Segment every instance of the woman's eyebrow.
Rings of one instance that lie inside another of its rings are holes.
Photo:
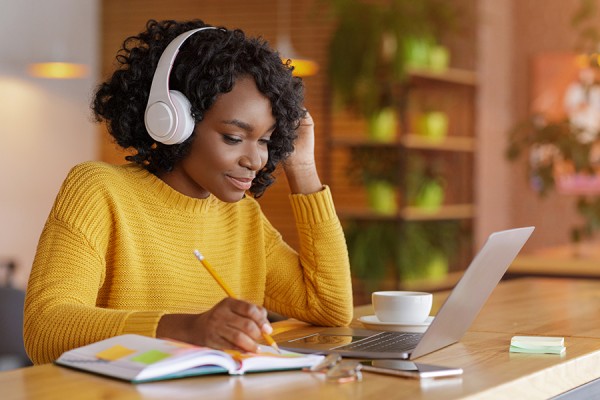
[[[253,126],[248,123],[241,121],[237,119],[233,119],[229,120],[225,120],[221,121],[222,123],[230,125],[233,125],[242,129],[248,132],[252,131],[253,130]]]
[[[242,129],[247,132],[250,132],[254,130],[254,127],[250,124],[246,122],[238,120],[239,119],[231,119],[229,120],[222,120],[221,122],[225,124],[232,125],[233,125]],[[273,124],[267,131],[267,132],[271,132],[276,128],[276,124]]]

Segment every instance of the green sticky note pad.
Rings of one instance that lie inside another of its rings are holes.
[[[145,364],[152,364],[156,362],[160,361],[166,358],[170,357],[170,354],[156,350],[150,350],[134,357],[130,360],[137,362]]]
[[[510,352],[543,354],[561,354],[565,352],[564,337],[554,337],[532,336],[512,336],[510,347]]]
[[[522,353],[545,354],[562,354],[566,351],[566,347],[562,346],[552,346],[536,348],[527,348],[512,346],[510,346],[509,351],[515,353]]]

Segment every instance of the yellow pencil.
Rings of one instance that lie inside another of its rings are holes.
[[[220,277],[202,254],[197,250],[193,250],[196,257],[221,287],[225,291],[228,296],[232,298],[236,298],[235,294],[231,290]],[[264,338],[269,345],[274,348],[280,353],[280,350],[277,344],[272,337],[268,334],[263,332],[262,334]]]

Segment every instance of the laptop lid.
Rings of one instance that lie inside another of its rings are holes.
[[[408,358],[413,359],[440,349],[454,343],[458,342],[470,326],[497,284],[533,232],[534,227],[524,227],[492,233],[465,271],[463,275],[442,306],[428,328],[422,335],[413,350],[392,351],[388,350],[380,351],[373,344],[363,351],[358,348],[346,349],[348,345],[363,342],[374,344],[378,341],[391,340],[379,331],[348,328],[323,328],[313,334],[279,343],[280,348],[306,353],[338,353],[344,356],[363,358]]]
[[[468,329],[508,268],[520,251],[533,232],[534,227],[526,227],[492,233],[484,245],[474,258],[462,277],[438,312],[416,347],[411,354],[411,359],[421,356],[459,341]]]

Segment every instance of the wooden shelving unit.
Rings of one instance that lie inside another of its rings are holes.
[[[477,74],[473,71],[454,68],[449,68],[441,72],[424,69],[409,69],[408,72],[413,79],[425,79],[433,81],[439,81],[445,83],[451,83],[460,84],[473,87],[477,85]]]
[[[409,149],[423,149],[445,151],[454,151],[475,152],[475,140],[471,137],[447,137],[439,140],[435,140],[416,134],[409,133],[401,136],[397,142],[380,142],[368,140],[364,140],[355,138],[341,139],[333,139],[332,145],[337,146],[360,147],[379,147],[402,146]]]
[[[475,101],[477,82],[476,74],[471,70],[449,69],[442,73],[423,70],[410,70],[407,85],[404,89],[407,97],[405,109],[399,111],[399,131],[392,142],[375,141],[368,139],[367,124],[357,116],[342,112],[334,113],[331,130],[327,141],[330,160],[330,169],[328,178],[335,196],[339,214],[343,222],[358,221],[363,224],[396,222],[399,227],[406,223],[456,221],[461,225],[461,232],[472,237],[466,244],[461,242],[456,261],[450,267],[449,276],[456,276],[466,266],[473,252],[472,243],[473,222],[476,217],[474,186],[474,159],[476,151],[475,112]],[[366,149],[376,154],[381,151],[396,150],[402,159],[418,153],[429,162],[442,162],[444,166],[442,173],[445,183],[445,199],[442,205],[434,210],[421,208],[406,204],[404,181],[402,174],[408,172],[400,170],[397,189],[398,212],[390,214],[378,214],[369,208],[365,186],[352,179],[348,167],[352,161],[352,153],[357,149]],[[431,108],[442,111],[447,115],[449,122],[448,135],[440,139],[432,139],[418,133],[416,120],[419,114]],[[421,286],[428,288],[436,282],[429,282],[425,279],[418,282],[397,282],[397,288]]]
[[[391,215],[381,214],[374,213],[368,209],[364,210],[363,209],[344,211],[345,210],[338,211],[338,215],[343,219],[370,220],[393,220],[402,219],[408,221],[441,220],[470,219],[476,215],[473,204],[452,204],[450,205],[443,205],[434,211],[427,210],[417,207],[412,207],[408,206],[403,208],[399,213]]]

